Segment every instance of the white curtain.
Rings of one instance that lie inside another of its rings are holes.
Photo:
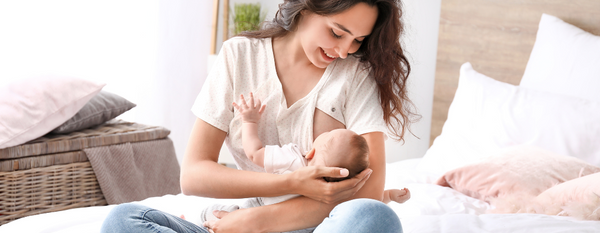
[[[183,156],[191,128],[195,118],[190,109],[207,73],[207,58],[210,42],[211,15],[212,1],[182,0],[53,0],[21,0],[17,1],[0,1],[0,85],[19,79],[43,75],[67,75],[106,83],[104,90],[115,93],[137,104],[135,108],[119,117],[125,120],[166,127],[171,130],[171,134],[179,161]]]

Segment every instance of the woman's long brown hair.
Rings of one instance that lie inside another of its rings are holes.
[[[400,37],[404,32],[404,25],[401,20],[402,12],[399,0],[294,0],[285,0],[279,7],[274,19],[266,23],[260,31],[242,32],[240,36],[255,38],[268,38],[285,36],[289,32],[295,30],[303,9],[324,16],[333,15],[344,11],[361,2],[378,8],[378,17],[371,34],[364,39],[362,45],[353,55],[357,57],[370,68],[370,74],[376,81],[378,87],[380,103],[384,114],[384,119],[393,138],[400,141],[404,141],[405,132],[410,130],[410,124],[418,120],[420,116],[414,112],[414,104],[408,99],[407,86],[407,79],[411,71],[411,67],[400,43]]]

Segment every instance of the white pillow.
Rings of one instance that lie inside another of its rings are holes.
[[[593,101],[520,87],[498,81],[479,73],[473,69],[470,63],[464,63],[461,68],[458,88],[449,110],[448,117],[443,127],[441,135],[437,137],[417,168],[421,170],[441,174],[453,169],[478,161],[498,153],[499,149],[516,145],[534,145],[562,155],[569,155],[579,158],[596,166],[600,166],[600,143],[596,140],[600,139],[600,125],[598,121],[600,117],[600,102]]]
[[[536,40],[523,77],[521,81],[520,86],[578,97],[598,101],[600,101],[600,36],[595,36],[561,20],[551,15],[543,14],[540,22]]]
[[[23,80],[0,87],[0,149],[21,144],[44,135],[60,125],[72,117],[95,95],[101,90],[104,85],[81,79],[62,77],[41,77],[33,79]]]

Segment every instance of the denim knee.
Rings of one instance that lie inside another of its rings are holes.
[[[402,232],[401,224],[399,219],[395,212],[388,206],[382,202],[371,199],[355,199],[340,204],[333,209],[328,217],[317,228],[316,232],[389,232],[391,233]]]
[[[105,219],[103,223],[101,228],[101,232],[123,232],[123,229],[127,229],[129,224],[132,219],[140,218],[143,212],[150,208],[141,205],[130,203],[125,203],[116,206],[111,210]]]
[[[108,217],[112,217],[115,218],[124,219],[132,217],[139,217],[139,213],[151,208],[142,205],[131,203],[125,203],[123,204],[118,205],[112,209]]]
[[[356,199],[345,202],[335,207],[331,214],[343,215],[350,218],[359,218],[364,219],[365,217],[372,216],[372,217],[366,219],[381,220],[388,220],[392,222],[399,222],[399,218],[393,210],[383,202],[371,199],[363,198],[361,199]]]

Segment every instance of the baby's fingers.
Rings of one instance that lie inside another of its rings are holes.
[[[236,110],[237,109],[239,111],[241,111],[241,107],[235,102],[232,103],[232,104]]]
[[[252,92],[249,93],[250,97],[250,101],[248,105],[252,108],[255,108],[254,97]]]
[[[256,99],[256,102],[254,106],[252,107],[257,108],[261,107],[261,103],[260,99]]]
[[[241,107],[246,108],[248,108],[248,106],[246,101],[242,93],[240,96]]]
[[[264,111],[266,107],[266,105],[262,105],[259,111],[259,114],[262,114]]]
[[[258,113],[261,114],[263,113],[266,107],[266,105],[262,105],[262,103],[260,99],[257,99],[257,102],[255,108],[258,108]]]

